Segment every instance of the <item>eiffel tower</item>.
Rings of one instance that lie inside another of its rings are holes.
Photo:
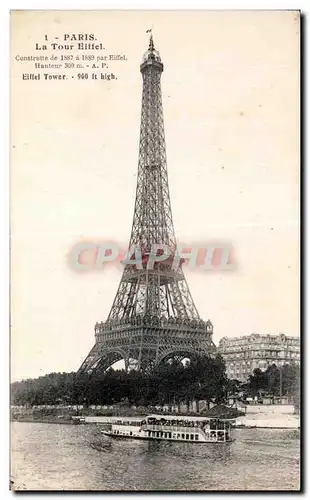
[[[112,307],[106,321],[95,324],[95,344],[79,369],[79,373],[105,370],[120,360],[124,360],[126,370],[135,369],[148,372],[156,365],[173,359],[180,361],[185,358],[191,358],[216,352],[212,339],[213,327],[210,321],[205,322],[200,317],[189,290],[182,268],[182,260],[178,266],[172,266],[177,247],[173,224],[167,173],[165,140],[161,90],[161,76],[163,68],[159,52],[155,48],[151,34],[148,49],[145,53],[140,68],[143,81],[142,104],[138,172],[134,215],[129,248],[135,247],[140,249],[141,264],[126,263]],[[165,244],[170,250],[170,257],[148,266],[152,249],[155,244]]]

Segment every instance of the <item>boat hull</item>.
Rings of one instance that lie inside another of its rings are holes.
[[[157,441],[174,442],[178,442],[196,444],[224,444],[229,443],[235,440],[231,438],[225,441],[213,440],[209,440],[201,441],[203,440],[195,441],[186,439],[178,438],[171,438],[157,437],[137,435],[128,435],[122,434],[124,435],[115,434],[110,431],[106,431],[102,430],[102,434],[106,436],[110,437],[114,439],[130,439],[150,441]]]

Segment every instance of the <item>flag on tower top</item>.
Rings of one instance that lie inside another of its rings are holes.
[[[151,33],[152,31],[152,29],[149,29],[145,32],[147,33]]]

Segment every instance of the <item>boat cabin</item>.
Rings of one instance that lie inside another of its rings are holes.
[[[128,437],[144,439],[153,439],[194,442],[223,442],[230,441],[230,421],[216,418],[182,416],[150,415],[141,420],[119,419],[112,424],[111,435],[118,437]]]

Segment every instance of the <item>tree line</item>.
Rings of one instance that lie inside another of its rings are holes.
[[[11,403],[15,405],[28,405],[32,406],[41,405],[65,404],[70,405],[82,404],[86,405],[111,405],[125,401],[132,405],[178,405],[182,403],[189,405],[191,401],[206,400],[210,405],[211,402],[219,403],[224,401],[229,383],[225,372],[225,364],[221,357],[203,357],[184,365],[178,362],[173,362],[156,367],[151,373],[145,373],[134,370],[130,371],[110,369],[104,372],[96,371],[91,374],[61,373],[53,373],[34,379],[11,383]]]
[[[299,401],[300,383],[300,367],[296,364],[287,364],[279,368],[274,364],[268,367],[266,371],[256,369],[253,371],[253,375],[250,375],[248,383],[248,391],[250,396],[258,396],[262,394],[267,394],[274,397],[285,396],[293,399],[295,402]]]
[[[53,373],[34,379],[11,383],[11,405],[27,405],[31,406],[63,404],[70,405],[111,405],[126,401],[129,405],[155,406],[189,404],[193,401],[205,400],[209,407],[211,402],[217,404],[226,402],[229,395],[240,394],[244,399],[249,396],[253,397],[268,394],[274,396],[287,396],[299,401],[299,367],[295,365],[286,365],[280,370],[275,365],[269,366],[265,372],[257,369],[250,375],[247,383],[228,379],[225,372],[225,363],[220,355],[214,357],[203,357],[184,365],[176,362],[161,365],[157,367],[150,373],[110,369],[104,372],[96,371],[91,374],[85,373],[81,375],[74,373]]]

